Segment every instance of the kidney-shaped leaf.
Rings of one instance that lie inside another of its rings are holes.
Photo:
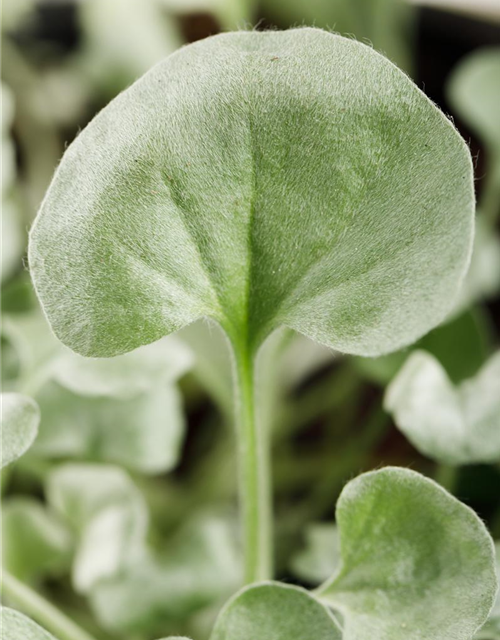
[[[421,640],[425,638],[436,640],[468,640],[485,621],[493,604],[497,588],[493,544],[485,526],[473,511],[462,504],[433,481],[407,469],[389,468],[361,475],[346,486],[337,504],[337,523],[339,527],[342,563],[337,574],[319,589],[319,596],[343,614],[345,623],[343,640]]]
[[[29,261],[36,289],[57,337],[83,355],[112,356],[158,339],[205,315],[222,324],[236,349],[255,349],[276,326],[285,325],[339,350],[366,355],[380,354],[412,342],[444,318],[459,289],[470,255],[474,205],[471,158],[467,147],[447,119],[399,69],[368,46],[316,29],[299,29],[282,32],[242,32],[219,35],[185,47],[162,62],[104,109],[68,149],[51,185],[31,234]]]
[[[408,359],[387,390],[384,403],[386,409],[392,413],[397,426],[419,451],[433,459],[452,465],[495,462],[500,461],[500,351],[491,357],[475,377],[454,386],[440,362],[430,354],[422,351],[416,351]]]
[[[3,606],[0,611],[1,619],[2,637],[5,640],[56,640],[53,636],[29,618],[17,611]]]
[[[38,406],[35,401],[28,397],[18,393],[1,393],[1,447],[2,451],[1,456],[1,468],[17,459],[27,451],[35,439],[38,431],[38,427],[40,419],[40,412]]]
[[[342,636],[340,629],[331,612],[313,596],[303,589],[290,585],[275,583],[264,583],[243,589],[227,603],[218,618],[210,640],[254,640],[258,639],[287,640],[294,638],[302,640],[340,640]]]

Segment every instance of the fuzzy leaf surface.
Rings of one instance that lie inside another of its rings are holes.
[[[22,394],[9,392],[1,394],[1,449],[1,468],[21,457],[32,445],[37,435],[40,418],[40,412],[38,406],[34,400]]]
[[[341,612],[345,620],[343,640],[425,640],[469,640],[486,620],[494,602],[497,590],[493,544],[485,526],[473,511],[462,504],[433,481],[408,469],[388,467],[382,470],[363,474],[345,486],[337,504],[336,518],[339,529],[342,562],[337,574],[316,592],[321,599]]]
[[[438,360],[426,352],[416,351],[408,359],[387,390],[384,402],[385,408],[393,414],[396,424],[418,450],[431,458],[447,464],[456,465],[498,462],[500,458],[500,351],[492,356],[475,376],[455,386]]]
[[[294,586],[277,583],[265,583],[245,588],[230,600],[221,612],[209,640],[254,640],[258,638],[277,640],[289,640],[294,637],[303,640],[341,640],[342,636],[340,629],[331,612],[313,596],[303,589]]]
[[[338,350],[363,355],[379,355],[411,343],[443,319],[453,303],[468,264],[472,239],[474,201],[471,158],[467,147],[449,121],[399,69],[367,46],[317,29],[298,29],[282,32],[239,32],[219,35],[185,47],[162,62],[106,107],[69,147],[57,171],[31,233],[29,261],[36,290],[55,333],[63,342],[82,355],[113,356],[149,343],[206,315],[219,322],[234,343],[254,351],[274,329],[284,325]]]

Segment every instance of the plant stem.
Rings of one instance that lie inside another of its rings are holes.
[[[240,487],[239,486],[243,531],[245,564],[244,579],[246,584],[269,579],[272,572],[272,511],[269,469],[269,437],[265,430],[259,427],[256,417],[255,394],[255,358],[248,351],[235,349],[236,365],[235,369],[236,379],[236,401]]]
[[[26,585],[21,582],[7,571],[2,570],[2,595],[8,598],[9,601],[35,620],[48,631],[56,636],[57,640],[94,640],[94,638],[82,629],[49,602]]]

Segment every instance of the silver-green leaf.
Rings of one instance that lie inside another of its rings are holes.
[[[1,461],[1,468],[17,459],[25,453],[33,443],[37,435],[40,418],[40,412],[38,406],[34,400],[22,394],[9,392],[1,394],[1,442],[2,446]]]
[[[431,458],[446,464],[459,465],[500,461],[500,358],[500,351],[491,357],[475,376],[455,386],[437,359],[430,354],[422,351],[415,351],[409,358],[387,389],[384,403],[386,410],[392,413],[396,424],[417,449]]]
[[[461,503],[434,482],[410,470],[391,467],[364,474],[349,483],[343,491],[337,505],[337,524],[339,528],[342,563],[336,575],[316,592],[322,600],[340,611],[345,619],[343,640],[451,640],[469,640],[487,619],[497,592],[493,543],[484,525],[473,511]]]
[[[32,452],[41,457],[59,458],[68,457],[86,460],[118,463],[128,468],[150,474],[156,474],[172,470],[178,462],[184,435],[184,419],[180,394],[175,386],[164,384],[152,386],[149,391],[126,400],[113,397],[92,397],[77,395],[54,382],[43,385],[37,396],[42,416],[38,438]],[[139,371],[138,380],[142,379]]]
[[[110,396],[123,399],[129,399],[150,390],[152,385],[174,382],[189,370],[193,363],[193,355],[187,346],[174,337],[168,337],[128,353],[119,358],[85,358],[70,352],[61,357],[54,371],[54,378],[62,385],[77,394],[93,396]]]
[[[141,556],[148,525],[148,516],[144,500],[129,476],[121,469],[110,465],[66,464],[58,467],[48,476],[47,487],[47,498],[49,503],[78,534],[78,542],[73,567],[73,584],[78,591],[86,593],[99,581],[122,571]]]
[[[297,29],[284,32],[239,32],[219,35],[185,47],[163,61],[105,108],[69,147],[49,189],[31,233],[29,261],[36,290],[55,333],[63,342],[82,355],[113,356],[147,344],[206,315],[220,323],[237,349],[255,351],[272,331],[283,324],[340,351],[374,356],[409,344],[444,319],[455,298],[468,264],[472,240],[474,201],[471,158],[467,147],[449,121],[402,72],[366,45],[317,29]]]

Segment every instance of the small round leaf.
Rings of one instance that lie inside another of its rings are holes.
[[[320,588],[318,594],[327,603],[340,610],[344,617],[344,640],[423,640],[469,640],[486,620],[494,602],[497,589],[493,543],[484,525],[474,512],[454,498],[433,481],[407,469],[389,468],[361,475],[346,486],[337,504],[337,523],[339,527],[342,563],[337,574]]]

